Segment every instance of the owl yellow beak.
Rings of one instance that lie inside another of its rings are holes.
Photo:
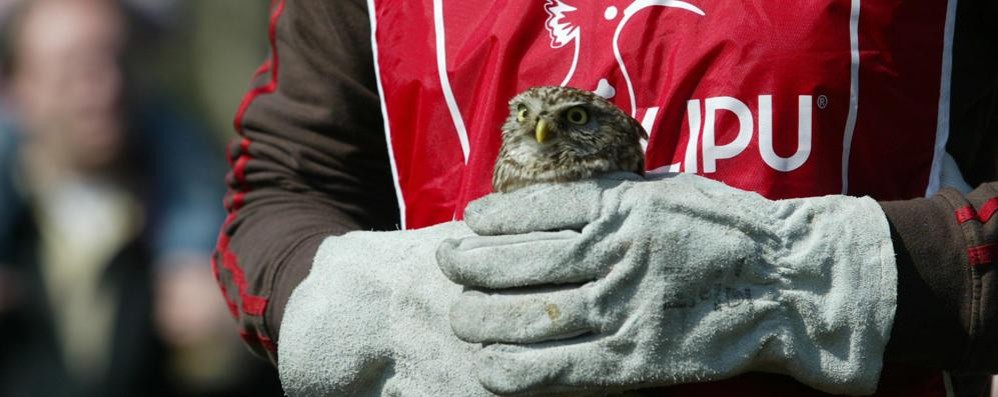
[[[538,143],[544,143],[547,139],[550,134],[551,126],[543,119],[539,119],[537,123],[535,129],[535,138]]]

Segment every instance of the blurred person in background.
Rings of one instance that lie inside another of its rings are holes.
[[[0,341],[0,395],[278,395],[279,387],[271,369],[250,360],[234,338],[224,315],[225,307],[210,276],[208,257],[221,216],[220,165],[204,132],[165,103],[135,92],[126,64],[138,24],[127,8],[112,0],[40,0],[20,2],[5,19],[3,66],[7,102],[0,118]]]

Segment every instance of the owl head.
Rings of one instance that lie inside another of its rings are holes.
[[[648,136],[640,124],[607,100],[588,91],[573,88],[548,86],[531,88],[516,96],[509,103],[509,115],[502,127],[502,146],[493,185],[499,190],[499,180],[524,180],[516,186],[530,182],[553,182],[585,178],[601,172],[620,171],[642,173],[644,156],[640,141]]]

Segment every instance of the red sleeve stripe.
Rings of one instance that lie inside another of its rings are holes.
[[[286,1],[282,0],[275,5],[270,18],[270,24],[268,32],[271,51],[271,59],[263,64],[257,71],[257,73],[264,73],[269,70],[271,78],[267,84],[254,88],[245,95],[237,111],[234,121],[234,128],[240,135],[244,135],[243,124],[243,119],[248,108],[257,97],[275,92],[278,86],[279,64],[279,59],[276,44],[276,31],[277,23],[284,10],[285,2]]]
[[[226,248],[222,253],[222,261],[223,267],[231,273],[234,281],[236,284],[242,305],[242,312],[252,316],[262,316],[266,308],[267,299],[263,297],[252,295],[246,292],[248,286],[243,269],[239,266],[235,254],[228,250],[229,236],[224,236],[221,240],[220,244]]]
[[[998,197],[992,198],[986,202],[982,206],[979,212],[979,218],[982,223],[986,223],[990,221],[995,214],[998,213]]]
[[[261,316],[265,313],[268,302],[267,298],[247,293],[248,286],[245,274],[238,262],[238,258],[230,249],[230,230],[237,218],[237,213],[245,203],[245,196],[250,190],[246,183],[245,174],[246,167],[251,157],[249,153],[250,140],[246,137],[243,128],[243,123],[246,112],[250,106],[258,97],[275,92],[278,86],[279,59],[276,44],[276,27],[285,7],[285,0],[274,1],[268,32],[271,50],[270,60],[264,63],[254,74],[254,79],[265,73],[270,72],[270,81],[266,84],[250,90],[244,97],[234,119],[234,128],[243,138],[240,143],[238,158],[229,158],[233,168],[232,173],[237,191],[231,191],[227,205],[229,213],[223,225],[216,247],[217,254],[212,261],[212,267],[216,280],[220,279],[217,257],[221,257],[221,264],[230,274],[238,290],[238,294],[242,303],[241,312],[251,316]],[[277,350],[273,341],[258,332],[250,333],[244,330],[239,333],[247,343],[258,344],[271,351]],[[239,309],[229,296],[223,283],[219,283],[231,312],[237,320],[240,316]]]
[[[979,212],[969,205],[959,209],[955,213],[955,214],[960,225],[975,220],[985,223],[989,222],[998,211],[998,198],[992,198],[983,204]]]
[[[993,243],[972,247],[968,249],[968,260],[971,266],[979,266],[992,263],[997,255],[998,257],[998,245]]]
[[[959,224],[963,224],[973,220],[977,220],[977,214],[972,206],[968,205],[957,210],[955,214]]]
[[[271,339],[257,332],[252,333],[244,329],[240,329],[239,332],[241,338],[248,344],[257,344],[263,347],[267,350],[275,353],[277,349],[276,346]]]
[[[240,186],[244,192],[248,192],[249,188],[244,186],[245,182],[245,171],[247,164],[251,157],[249,154],[245,154],[240,156],[235,160],[235,164],[233,167],[233,171],[234,177],[236,181]]]
[[[236,304],[229,298],[227,288],[225,284],[220,280],[220,274],[218,268],[217,260],[217,256],[213,255],[211,258],[211,268],[213,276],[215,280],[218,284],[221,290],[222,294],[225,299],[226,304],[229,311],[232,316],[237,319],[239,318],[238,308]]]
[[[252,76],[252,80],[254,80],[264,74],[269,72],[272,65],[269,59],[267,59],[254,72]]]

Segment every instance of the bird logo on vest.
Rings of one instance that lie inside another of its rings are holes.
[[[616,103],[623,108],[630,108],[630,115],[636,118],[639,106],[637,102],[635,87],[631,72],[625,62],[621,49],[621,37],[622,33],[634,16],[642,11],[657,7],[681,10],[705,17],[705,12],[691,3],[677,0],[633,0],[625,2],[611,2],[603,8],[602,18],[589,18],[596,10],[581,10],[576,6],[562,0],[547,0],[544,7],[548,15],[545,25],[551,38],[550,47],[556,49],[570,45],[574,46],[573,60],[570,68],[559,85],[592,89],[596,94],[608,99],[616,97],[620,83],[624,85],[626,97],[615,99]],[[578,66],[592,64],[583,57],[602,58],[612,53],[617,65],[616,70],[603,70],[587,76],[578,73]],[[612,28],[612,35],[608,35],[608,28]],[[589,81],[595,77],[599,81]]]

